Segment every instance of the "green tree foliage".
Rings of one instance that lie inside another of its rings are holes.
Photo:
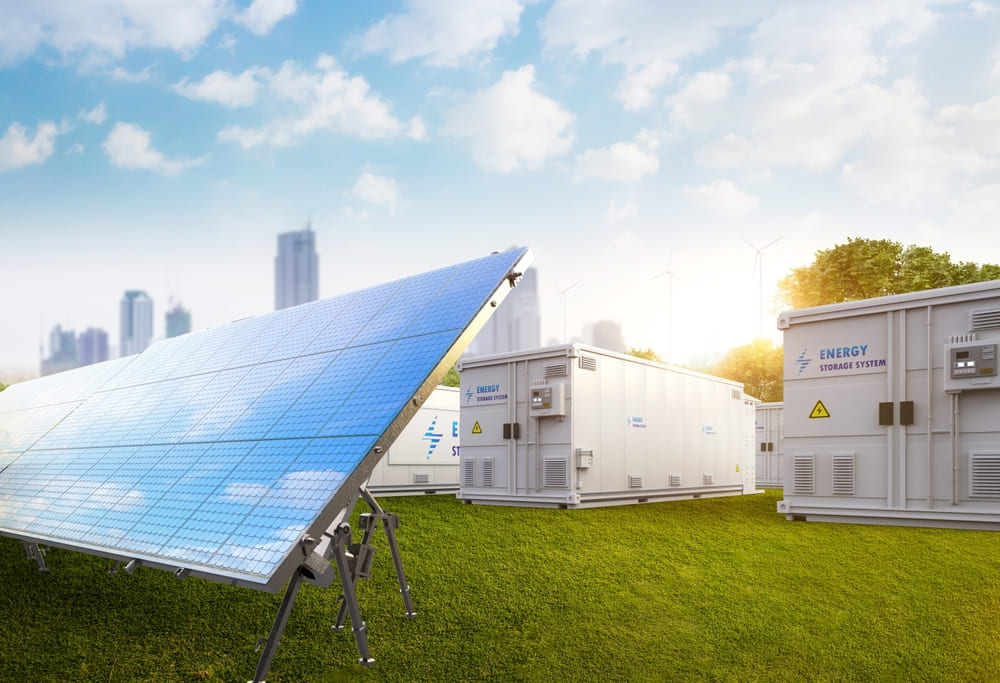
[[[0,383],[0,391],[3,391],[8,385],[1,382]]]
[[[778,283],[779,297],[784,304],[796,309],[989,280],[1000,279],[1000,266],[992,264],[981,265],[965,262],[953,262],[948,253],[936,253],[931,248],[912,245],[904,248],[901,243],[884,239],[848,238],[848,243],[817,251],[812,264],[794,269]]]
[[[647,360],[663,363],[664,361],[657,352],[650,348],[642,349],[630,348],[627,353],[632,356]]]
[[[783,348],[774,344],[770,339],[757,338],[750,344],[733,348],[714,366],[705,370],[710,374],[744,383],[746,393],[765,402],[779,402],[783,400]]]
[[[454,364],[447,372],[441,382],[442,386],[455,387],[460,387],[460,376],[456,366]]]

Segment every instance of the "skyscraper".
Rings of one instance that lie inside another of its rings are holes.
[[[468,355],[472,356],[511,352],[536,348],[540,345],[540,321],[538,297],[537,272],[534,267],[529,267],[516,286],[507,296],[468,347]]]
[[[75,333],[71,330],[63,331],[60,325],[56,325],[50,333],[49,342],[50,356],[41,361],[41,375],[48,375],[77,367],[78,362],[77,345]]]
[[[77,339],[78,361],[79,366],[82,366],[105,361],[109,359],[108,333],[104,330],[99,328],[90,328],[79,334]]]
[[[165,314],[165,322],[166,338],[176,337],[191,332],[191,316],[190,311],[184,309],[179,302]]]
[[[277,310],[316,300],[318,296],[318,258],[315,248],[315,234],[311,229],[311,221],[307,221],[306,230],[285,233],[278,235],[278,252],[275,262],[275,309]]]
[[[122,357],[139,353],[149,346],[153,336],[153,300],[142,290],[130,290],[125,292],[120,305],[120,337],[119,356]]]

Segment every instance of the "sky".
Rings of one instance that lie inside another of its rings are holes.
[[[189,309],[196,329],[273,311],[277,234],[311,225],[316,233],[321,298],[523,245],[532,248],[538,273],[543,343],[574,337],[598,319],[620,321],[626,343],[683,364],[707,363],[761,335],[780,342],[776,281],[851,236],[927,246],[963,261],[1000,263],[1000,4],[980,1],[936,2],[927,0],[672,3],[659,0],[410,0],[374,3],[303,0],[0,1],[0,382],[35,375],[51,329],[104,328],[117,345],[119,302],[126,289],[145,289],[154,300],[155,337],[164,336],[164,313],[172,300]]]

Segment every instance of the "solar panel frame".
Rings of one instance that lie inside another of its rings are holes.
[[[305,536],[319,538],[354,499],[380,458],[530,264],[531,252],[522,248],[209,330],[159,342],[141,354],[72,371],[10,387],[0,394],[0,533],[20,540],[53,546],[276,593],[304,560],[298,541]],[[236,486],[226,477],[239,467],[270,474],[271,487]],[[244,523],[224,542],[209,521],[242,514]],[[270,547],[255,535],[287,522],[295,537],[276,538]],[[158,495],[157,518],[144,518],[138,497]],[[339,454],[363,454],[346,472],[329,468]],[[400,293],[419,291],[422,309],[415,316]],[[116,546],[108,541],[123,528],[141,531],[146,542],[123,536]],[[287,408],[277,420],[251,419],[279,406]],[[275,476],[273,453],[280,452],[288,477]],[[366,415],[365,404],[393,417],[385,423]],[[289,403],[297,385],[287,377],[310,378],[308,386]],[[327,501],[306,499],[307,491],[333,490]],[[446,285],[464,278],[476,285],[454,291]],[[59,495],[47,505],[37,499],[40,491]],[[368,365],[357,364],[358,347],[366,349]],[[176,519],[193,520],[197,509],[200,522],[178,526]],[[225,503],[209,502],[211,495],[225,492]],[[88,476],[102,485],[85,492]],[[32,520],[12,529],[11,519]],[[127,486],[142,479],[142,492]],[[12,425],[23,431],[5,436]],[[256,505],[240,502],[255,495]],[[364,307],[379,309],[366,317]],[[21,482],[12,494],[11,481]]]

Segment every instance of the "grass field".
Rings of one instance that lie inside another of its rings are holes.
[[[375,666],[361,669],[351,631],[331,633],[339,590],[302,587],[269,675],[268,681],[504,681],[723,680],[806,681],[1000,681],[1000,533],[788,522],[774,512],[780,491],[762,495],[582,510],[546,510],[462,505],[450,495],[385,499],[382,504],[402,517],[399,540],[418,618],[406,620],[382,533],[371,579],[358,585]],[[255,642],[268,631],[281,597],[195,579],[178,581],[165,572],[141,568],[135,575],[107,575],[108,561],[59,549],[48,554],[49,574],[40,574],[16,541],[0,537],[0,681],[247,681],[256,669]]]

